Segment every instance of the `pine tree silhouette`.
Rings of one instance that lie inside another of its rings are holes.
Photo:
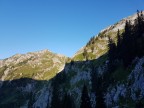
[[[87,88],[84,84],[84,86],[82,91],[81,102],[80,108],[91,108],[90,98],[89,97]]]
[[[104,76],[99,76],[101,77],[97,77],[96,84],[97,85],[96,88],[96,108],[106,108],[104,101],[104,90],[108,87],[104,86],[104,82],[105,80]]]
[[[66,93],[61,103],[62,103],[61,107],[64,108],[74,108],[74,104],[71,98],[71,96]]]
[[[116,51],[116,45],[113,40],[109,37],[109,41],[108,46],[109,50],[108,50],[109,64],[108,69],[109,67],[109,71],[113,71],[115,66],[115,63],[114,63],[116,59],[117,56]]]
[[[126,21],[124,31],[120,36],[120,32],[118,29],[117,36],[117,47],[115,44],[112,39],[109,38],[109,42],[108,46],[109,48],[108,55],[110,63],[109,62],[110,66],[109,67],[113,65],[115,60],[117,59],[118,60],[122,60],[125,67],[126,68],[131,64],[133,59],[136,57],[142,57],[144,54],[144,43],[143,45],[144,41],[144,16],[142,10],[141,12],[137,11],[137,18],[136,18],[134,23],[132,26],[131,21]]]
[[[121,51],[120,53],[121,50],[121,46],[122,40],[119,29],[118,28],[117,35],[117,59],[121,59]]]
[[[34,100],[33,97],[33,93],[31,92],[30,91],[29,96],[30,98],[28,104],[28,108],[32,108],[33,106],[34,101],[32,100]]]

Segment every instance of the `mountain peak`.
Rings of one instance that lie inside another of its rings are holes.
[[[52,53],[50,50],[46,49],[43,50],[32,52],[27,53],[30,54],[28,53],[32,54],[41,54],[48,53]]]

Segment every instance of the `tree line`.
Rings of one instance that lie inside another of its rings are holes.
[[[108,53],[109,59],[110,64],[115,64],[117,60],[118,61],[122,61],[122,62],[125,67],[128,67],[132,62],[135,57],[142,57],[144,54],[144,49],[143,51],[144,47],[144,16],[142,10],[141,12],[137,11],[137,17],[134,22],[134,24],[133,25],[131,21],[126,21],[124,31],[121,35],[119,30],[118,29],[117,36],[117,42],[113,42],[115,41],[113,40],[109,37],[109,43],[108,45],[109,49]]]

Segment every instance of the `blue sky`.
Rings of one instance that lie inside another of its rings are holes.
[[[42,50],[44,49],[48,49],[56,53],[63,54],[70,57],[83,46],[86,44],[91,37],[99,33],[103,29],[108,26],[115,23],[121,19],[135,13],[137,9],[140,10],[144,10],[144,0],[87,0],[0,0],[0,60],[11,56],[17,53],[24,53]]]

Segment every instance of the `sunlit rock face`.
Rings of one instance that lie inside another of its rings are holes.
[[[0,67],[2,71],[1,77],[0,75],[2,81],[7,80],[12,80],[17,79],[22,77],[31,78],[39,80],[44,80],[49,79],[53,76],[50,76],[51,73],[55,74],[59,72],[64,68],[67,57],[64,56],[59,54],[55,54],[51,52],[48,50],[44,50],[40,51],[31,53],[23,54],[17,54],[11,57],[0,61]]]

